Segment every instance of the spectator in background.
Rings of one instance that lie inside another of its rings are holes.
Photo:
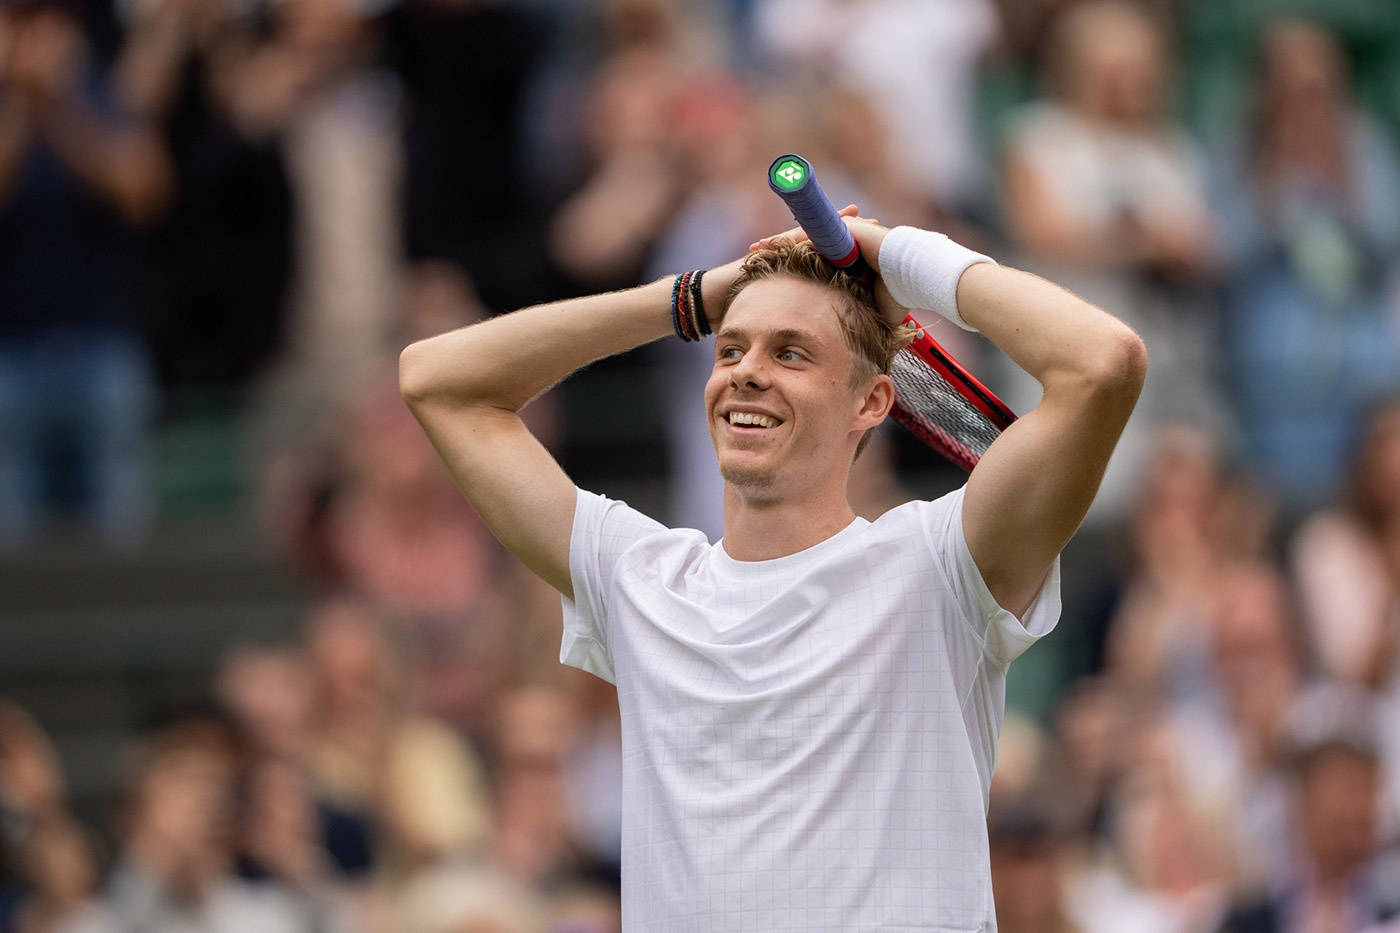
[[[1400,397],[1376,405],[1366,423],[1364,438],[1354,459],[1346,496],[1339,505],[1316,512],[1301,525],[1294,539],[1293,567],[1299,588],[1309,645],[1327,676],[1379,690],[1393,690],[1396,653],[1400,648]]]
[[[394,735],[404,718],[407,701],[396,657],[379,618],[366,604],[349,597],[338,597],[314,606],[308,618],[304,636],[314,693],[309,763],[319,794],[360,823],[362,838],[374,839],[374,811],[383,767]]]
[[[157,136],[139,119],[124,110],[89,57],[88,46],[73,10],[56,0],[32,0],[0,6],[0,545],[15,547],[32,538],[55,502],[76,503],[84,524],[106,542],[129,545],[139,538],[152,516],[146,446],[154,399],[148,356],[134,328],[131,273],[133,230],[151,222],[166,202],[171,178],[168,158]]]
[[[87,830],[69,814],[63,778],[54,748],[38,724],[18,704],[0,698],[0,929],[17,933],[47,933],[91,921],[97,877],[96,851]]]
[[[12,926],[6,926],[0,918],[0,927],[18,933],[69,933],[82,930],[99,921],[100,912],[93,899],[97,891],[98,875],[93,843],[84,827],[71,818],[62,817],[37,823],[29,832],[21,848],[20,865],[28,885],[28,895],[18,911]]]
[[[327,518],[326,539],[343,583],[389,613],[408,617],[436,617],[460,626],[485,597],[500,550],[437,462],[436,455],[398,395],[392,381],[363,390],[353,404],[343,453],[346,457],[344,482],[331,504]]]
[[[255,827],[242,841],[243,871],[253,877],[280,876],[304,888],[333,874],[354,883],[366,877],[370,863],[369,829],[359,815],[340,810],[310,777],[313,736],[313,684],[308,663],[298,650],[289,646],[241,646],[226,655],[216,676],[216,696],[238,729],[241,758],[240,771],[247,786],[248,823]]]
[[[378,370],[389,351],[402,273],[402,89],[397,77],[376,62],[382,47],[381,6],[372,0],[292,0],[274,6],[274,33],[237,71],[237,86],[231,95],[233,116],[245,133],[280,139],[293,195],[295,225],[293,235],[296,268],[286,356],[262,389],[257,431],[261,443],[279,450],[301,438]]]
[[[271,879],[256,884],[233,875],[235,752],[232,734],[216,720],[194,719],[174,723],[153,736],[142,750],[129,786],[122,819],[122,850],[101,903],[101,917],[80,933],[107,933],[135,929],[151,933],[173,933],[190,930],[258,930],[267,933],[304,933],[307,929],[342,930],[321,899]]]
[[[552,933],[622,933],[621,914],[616,890],[584,882],[567,886],[554,896],[549,929]]]
[[[988,821],[992,880],[998,930],[1002,933],[1078,933],[1078,927],[1068,919],[1063,901],[1064,848],[1053,819],[1042,801],[1026,798],[1001,801],[993,806]]]
[[[1135,416],[1115,452],[1090,521],[1120,517],[1145,458],[1145,431],[1155,423],[1175,417],[1219,431],[1223,407],[1214,392],[1202,286],[1215,265],[1212,224],[1207,203],[1204,162],[1194,143],[1167,113],[1169,66],[1164,30],[1139,7],[1120,0],[1096,0],[1071,6],[1054,22],[1049,68],[1053,97],[1033,103],[1011,120],[1005,143],[1002,188],[1008,230],[1030,264],[1100,306],[1114,309],[1145,338],[1153,365]],[[1008,400],[1018,411],[1034,401],[1016,387]]]
[[[269,536],[317,586],[358,591],[390,612],[464,614],[478,601],[495,547],[474,515],[441,469],[428,469],[434,458],[430,444],[403,434],[417,428],[394,389],[395,357],[385,351],[344,396],[331,402],[331,418],[322,413],[323,426],[281,449],[264,478],[261,507]],[[397,340],[412,340],[479,321],[488,315],[470,281],[457,266],[441,261],[422,261],[408,269],[392,330]],[[417,564],[432,565],[443,560],[461,572],[424,574]],[[548,429],[548,412],[535,424]]]
[[[499,887],[503,898],[512,891],[509,878],[487,860],[491,815],[486,776],[480,762],[455,734],[439,722],[424,719],[404,725],[393,737],[381,780],[377,813],[382,836],[375,892],[384,933],[403,930],[462,929],[458,925],[434,927],[432,923],[466,924],[455,916],[434,919],[439,911],[466,914],[481,907],[472,906],[481,887]]]
[[[1106,637],[1107,669],[1122,689],[1143,699],[1191,697],[1207,686],[1213,613],[1223,573],[1234,556],[1222,549],[1215,516],[1220,504],[1223,479],[1214,446],[1199,430],[1176,425],[1156,433],[1131,516],[1129,531],[1133,563],[1127,574]]]
[[[517,688],[501,698],[492,753],[494,781],[495,823],[491,845],[493,861],[510,874],[542,889],[588,867],[569,808],[569,799],[564,782],[566,761],[579,724],[566,694],[556,689],[542,686]]]
[[[1210,933],[1229,899],[1228,850],[1222,845],[1210,814],[1202,812],[1175,781],[1151,767],[1150,761],[1140,762],[1120,785],[1112,800],[1111,846],[1098,861],[1080,866],[1068,883],[1067,912],[1085,933]],[[1137,740],[1153,740],[1152,730],[1146,731]]]
[[[127,32],[114,69],[117,92],[127,108],[159,129],[173,163],[173,188],[169,208],[148,233],[141,268],[143,309],[161,382],[177,391],[172,401],[178,411],[180,390],[214,388],[236,393],[267,365],[281,345],[292,266],[292,203],[283,156],[268,127],[247,125],[234,118],[243,108],[236,95],[248,87],[244,72],[257,45],[251,11],[227,0],[138,0],[125,6]]]
[[[312,686],[306,661],[297,650],[289,646],[238,646],[225,655],[215,678],[215,692],[221,708],[231,716],[249,755],[258,758],[297,762],[304,756],[310,734],[312,703]]]
[[[995,43],[999,29],[997,10],[991,0],[763,0],[757,6],[754,23],[761,43],[780,64],[796,69],[803,83],[810,88],[813,81],[846,85],[868,100],[878,118],[890,155],[890,163],[911,186],[921,203],[962,210],[981,201],[985,182],[973,118],[976,72],[982,57]],[[860,205],[874,215],[874,205]],[[897,222],[919,223],[917,217]]]
[[[1258,900],[1242,900],[1231,912],[1221,928],[1232,933],[1286,933],[1300,929],[1313,933],[1348,933],[1400,916],[1400,873],[1394,859],[1382,856],[1380,831],[1383,825],[1381,762],[1377,751],[1375,710],[1364,695],[1320,687],[1303,696],[1293,709],[1291,720],[1295,790],[1292,807],[1296,833],[1291,870]]]
[[[324,831],[312,784],[300,764],[271,758],[251,761],[242,777],[241,807],[233,841],[237,857],[236,866],[239,876],[257,883],[275,883],[307,900],[320,913],[332,918],[349,906],[343,900],[335,866],[323,846]]]
[[[1232,877],[1245,888],[1275,884],[1291,867],[1288,863],[1290,837],[1287,769],[1288,739],[1286,717],[1301,688],[1304,661],[1285,579],[1271,565],[1259,564],[1239,566],[1222,573],[1212,614],[1207,676],[1198,691],[1176,698],[1168,710],[1171,724],[1169,752],[1189,797],[1217,816],[1222,846],[1232,857]]]
[[[550,30],[542,15],[525,11],[516,3],[407,0],[389,14],[387,39],[411,106],[406,110],[404,124],[404,233],[409,259],[448,258],[470,273],[493,307],[519,307],[548,298],[543,260],[541,204],[526,172],[524,124],[530,112],[530,95]]]
[[[582,128],[591,166],[583,185],[562,203],[549,224],[548,243],[552,260],[579,286],[610,288],[633,284],[640,279],[648,254],[684,195],[683,153],[672,143],[670,121],[673,95],[682,83],[683,70],[665,33],[647,43],[621,49],[604,61],[590,79],[583,106],[586,114]]]
[[[1383,296],[1391,263],[1400,244],[1400,216],[1393,208],[1400,196],[1400,162],[1392,141],[1376,122],[1358,108],[1348,88],[1346,58],[1334,38],[1314,24],[1287,19],[1271,25],[1263,40],[1263,68],[1255,122],[1222,189],[1221,212],[1230,266],[1223,342],[1245,450],[1253,465],[1292,511],[1317,505],[1339,488],[1351,437],[1356,436],[1365,405],[1377,394],[1400,384],[1400,332],[1388,316]]]
[[[406,890],[399,910],[370,929],[375,933],[547,933],[548,912],[543,899],[518,880],[498,872],[451,868],[432,873],[414,881]]]
[[[562,678],[560,685],[575,710],[575,722],[566,746],[564,760],[564,789],[571,827],[587,862],[599,879],[606,879],[614,897],[620,884],[621,848],[624,802],[622,794],[622,741],[620,716],[616,689],[597,678],[556,671],[551,672],[554,678]]]

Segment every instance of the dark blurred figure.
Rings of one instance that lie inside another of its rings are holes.
[[[309,742],[313,687],[305,658],[291,646],[240,646],[229,652],[222,660],[215,678],[215,692],[221,707],[236,723],[248,754],[255,757],[295,762],[302,758]]]
[[[255,881],[275,880],[308,897],[330,900],[333,865],[322,845],[323,833],[312,784],[298,763],[274,759],[256,759],[243,777],[242,806],[235,845],[239,858],[239,874]]]
[[[1132,704],[1105,678],[1083,678],[1068,686],[1054,714],[1052,740],[1037,779],[1031,785],[1033,793],[1045,802],[1055,820],[1055,830],[1069,844],[1091,846],[1106,834],[1106,810],[1111,793],[1129,765],[1127,735],[1136,714]]]
[[[396,354],[385,353],[346,396],[335,403],[333,417],[320,416],[320,427],[281,450],[265,476],[261,507],[268,535],[315,587],[357,590],[394,612],[463,611],[480,592],[485,568],[478,565],[485,534],[426,441],[411,436],[418,428],[399,398],[396,386]],[[426,260],[408,268],[393,328],[396,346],[483,320],[488,314],[471,281],[455,264]],[[454,569],[432,569],[439,560]]]
[[[151,933],[199,930],[257,930],[269,933],[301,933],[309,929],[338,930],[327,906],[310,893],[273,878],[251,883],[233,874],[233,858],[239,831],[267,831],[266,814],[252,811],[253,822],[241,826],[235,811],[236,745],[232,732],[217,718],[193,717],[173,722],[149,738],[141,750],[127,792],[121,818],[122,849],[101,904],[102,920],[83,930],[94,933],[135,929]],[[272,865],[279,861],[266,853],[277,842],[268,836],[262,851]]]
[[[1045,811],[1045,802],[1025,799],[1001,801],[990,810],[988,822],[992,880],[998,930],[1002,933],[1075,933],[1078,929],[1067,917],[1062,898],[1063,849],[1061,837],[1053,820]]]
[[[20,706],[0,698],[0,929],[10,933],[46,933],[74,928],[92,920],[97,879],[97,853],[89,832],[68,813],[64,783],[55,752],[39,725]]]
[[[364,833],[370,835],[381,773],[395,732],[404,714],[404,686],[395,655],[380,618],[365,604],[352,598],[339,596],[315,606],[308,616],[304,639],[314,697],[308,760],[319,791],[339,809],[354,816],[362,824]]]
[[[386,64],[384,5],[353,0],[291,0],[271,5],[270,33],[236,70],[230,101],[234,118],[244,134],[275,139],[285,164],[294,206],[292,236],[296,273],[291,288],[285,350],[257,389],[248,426],[256,461],[303,442],[365,384],[376,378],[395,343],[396,310],[402,281],[402,122],[407,102],[401,81]]]
[[[478,738],[486,733],[491,695],[512,672],[515,635],[534,610],[521,604],[514,568],[446,472],[399,395],[394,363],[387,356],[373,376],[366,375],[318,433],[285,451],[266,477],[263,505],[268,531],[313,585],[356,594],[386,618],[414,685],[417,710],[441,717]],[[480,320],[488,313],[461,268],[443,261],[422,261],[409,266],[395,328],[403,344]],[[551,405],[532,405],[528,419],[548,437]],[[558,621],[557,594],[547,604],[548,617]],[[557,668],[557,627],[551,636]]]
[[[668,37],[616,51],[590,75],[580,104],[586,116],[581,129],[588,162],[587,175],[581,186],[564,200],[549,222],[548,243],[551,259],[577,284],[588,287],[623,287],[640,281],[647,258],[684,198],[684,169],[689,163],[671,134],[674,103],[683,85],[684,70]]]
[[[242,646],[226,655],[215,680],[219,703],[238,726],[241,750],[241,777],[244,788],[245,831],[239,842],[240,872],[254,878],[277,877],[309,892],[327,887],[334,878],[352,882],[366,878],[370,866],[369,831],[357,815],[337,808],[312,780],[314,685],[307,660],[292,646]]]
[[[1293,808],[1296,836],[1294,869],[1258,902],[1236,906],[1221,927],[1229,933],[1350,933],[1400,916],[1400,874],[1394,860],[1382,856],[1382,773],[1367,698],[1320,689],[1303,698],[1294,711],[1296,788]]]
[[[1263,38],[1263,67],[1255,122],[1222,189],[1221,210],[1230,265],[1224,335],[1229,377],[1245,449],[1253,465],[1293,511],[1322,503],[1340,487],[1351,440],[1358,432],[1364,407],[1375,395],[1400,385],[1400,329],[1390,319],[1385,297],[1388,270],[1400,245],[1400,158],[1385,130],[1357,106],[1349,88],[1345,54],[1332,36],[1312,23],[1286,19],[1271,26]]]
[[[995,0],[1002,24],[1002,35],[997,57],[1024,68],[1034,70],[1044,67],[1046,57],[1050,55],[1054,20],[1070,7],[1085,0]],[[1138,5],[1164,20],[1172,18],[1178,10],[1189,5],[1192,0],[1136,0]]]
[[[0,4],[0,544],[14,548],[32,537],[57,504],[74,505],[84,525],[110,544],[131,545],[152,519],[146,446],[154,399],[148,356],[135,328],[133,293],[134,230],[150,222],[168,199],[171,166],[158,136],[134,113],[124,108],[95,66],[76,15],[60,2],[30,0]]]
[[[1181,781],[1193,798],[1216,812],[1223,850],[1230,854],[1237,883],[1248,887],[1274,882],[1289,872],[1289,737],[1286,718],[1302,687],[1305,657],[1287,582],[1276,568],[1262,563],[1240,565],[1223,572],[1209,623],[1209,651],[1198,689],[1175,698],[1171,706],[1171,755],[1180,764]]]
[[[1202,689],[1212,633],[1211,624],[1222,577],[1232,561],[1248,556],[1229,552],[1218,517],[1224,500],[1225,478],[1218,453],[1208,437],[1195,428],[1177,425],[1155,431],[1135,500],[1128,531],[1132,561],[1108,629],[1105,648],[1106,667],[1121,688],[1142,698],[1178,699],[1194,695]]]
[[[550,297],[544,275],[542,236],[544,199],[537,197],[527,175],[523,121],[534,79],[551,32],[544,16],[498,0],[408,0],[391,13],[388,36],[411,103],[404,122],[404,227],[408,259],[435,258],[451,260],[469,272],[492,307],[522,307]]]
[[[20,865],[28,885],[28,894],[16,915],[13,927],[6,927],[0,917],[0,927],[18,933],[75,933],[92,928],[102,914],[93,899],[97,891],[98,874],[93,841],[86,829],[70,817],[44,820],[34,826],[22,845]]]
[[[566,779],[570,752],[579,738],[579,714],[564,691],[548,686],[517,687],[501,698],[491,758],[494,789],[494,824],[490,858],[509,874],[543,889],[593,867],[580,840],[579,827],[572,813]]]
[[[118,90],[129,109],[160,128],[175,169],[171,205],[148,235],[142,273],[146,318],[162,383],[176,389],[240,389],[269,362],[280,345],[291,273],[291,194],[277,140],[256,127],[236,121],[242,74],[257,41],[255,23],[228,0],[144,0],[130,5],[127,36],[115,69]]]
[[[1293,565],[1301,599],[1308,638],[1316,660],[1329,676],[1382,691],[1393,688],[1400,642],[1400,396],[1376,405],[1369,414],[1358,454],[1353,459],[1347,492],[1339,505],[1316,512],[1301,525],[1294,540]]]

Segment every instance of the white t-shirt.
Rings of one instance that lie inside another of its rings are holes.
[[[931,502],[908,502],[872,523],[859,518],[831,538],[793,555],[761,562],[737,562],[697,531],[667,528],[622,503],[579,490],[570,548],[574,601],[565,600],[561,660],[617,684],[622,724],[623,777],[622,910],[627,931],[995,930],[984,809],[1003,715],[1006,665],[1054,626],[1060,612],[1058,559],[1022,623],[997,605],[976,568],[961,531],[962,489]]]

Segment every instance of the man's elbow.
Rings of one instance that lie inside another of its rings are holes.
[[[1046,391],[1080,398],[1111,399],[1116,403],[1129,398],[1134,404],[1145,381],[1148,363],[1146,347],[1141,338],[1130,328],[1115,319],[1110,319],[1106,328],[1083,346],[1085,351],[1077,361],[1060,370],[1045,382]]]
[[[399,358],[399,388],[401,395],[407,404],[412,407],[426,400],[430,394],[430,388],[424,372],[426,367],[425,362],[424,341],[418,341],[402,349]]]
[[[1143,385],[1148,369],[1148,354],[1146,346],[1141,337],[1127,325],[1118,323],[1108,339],[1100,360],[1102,369],[1097,374],[1097,379],[1100,384],[1116,391],[1129,390],[1135,398]]]

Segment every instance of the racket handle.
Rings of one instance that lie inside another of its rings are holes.
[[[787,204],[795,220],[810,239],[817,252],[832,265],[858,276],[867,274],[868,269],[849,230],[838,212],[819,184],[809,162],[798,155],[789,153],[776,158],[768,169],[768,186]]]

